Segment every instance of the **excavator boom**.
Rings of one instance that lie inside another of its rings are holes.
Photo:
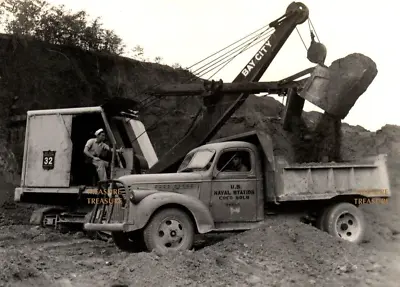
[[[180,84],[165,84],[157,87],[146,93],[155,96],[164,96],[162,97],[171,96],[202,96],[204,97],[213,96],[218,93],[230,94],[247,93],[260,93],[265,92],[271,94],[277,94],[281,95],[286,94],[288,89],[302,88],[309,78],[305,78],[297,81],[293,81],[299,78],[314,71],[315,68],[308,68],[308,69],[286,78],[279,81],[265,82],[245,82],[223,83],[221,79],[219,82],[211,81],[205,81],[202,83]]]
[[[149,173],[153,173],[174,172],[180,162],[189,151],[209,141],[244,102],[250,94],[248,91],[244,93],[232,94],[217,93],[211,97],[206,97],[204,101],[205,108],[201,115],[186,135],[168,152],[154,165],[150,168]],[[307,7],[303,4],[299,2],[292,2],[288,7],[285,14],[276,20],[270,23],[270,27],[274,28],[274,32],[245,66],[234,80],[233,82],[255,82],[259,81],[297,25],[304,23],[308,18],[309,12]],[[226,103],[232,103],[227,106]]]

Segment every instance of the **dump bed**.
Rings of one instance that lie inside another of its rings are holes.
[[[339,195],[357,195],[371,198],[376,197],[389,198],[391,193],[390,185],[386,161],[388,155],[382,154],[380,155],[366,158],[360,161],[340,163],[324,163],[288,164],[282,157],[276,157],[275,162],[274,189],[269,188],[267,194],[267,201],[288,201],[329,199]]]

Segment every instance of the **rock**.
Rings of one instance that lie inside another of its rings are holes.
[[[368,88],[376,76],[378,72],[375,61],[364,55],[359,53],[353,53],[343,58],[335,60],[329,67],[330,75],[330,79],[328,87],[326,91],[326,98],[330,99],[334,99],[335,105],[332,106],[333,114],[340,116],[344,118],[353,106],[357,100]]]
[[[246,279],[246,283],[250,284],[251,285],[255,285],[261,282],[261,278],[257,276],[253,275],[252,275]]]
[[[56,283],[58,283],[57,286],[62,287],[73,287],[73,285],[70,280],[69,280],[65,278],[61,279]]]

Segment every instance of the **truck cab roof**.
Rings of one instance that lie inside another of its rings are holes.
[[[204,145],[193,150],[193,152],[198,150],[201,149],[212,149],[218,151],[219,151],[226,148],[247,148],[254,149],[256,148],[255,145],[244,141],[225,141],[227,142],[223,142],[209,143]]]

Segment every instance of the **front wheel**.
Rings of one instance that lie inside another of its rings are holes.
[[[325,231],[334,236],[356,244],[360,243],[363,239],[365,231],[365,219],[362,211],[354,205],[349,203],[340,203],[329,208],[324,219],[325,222],[324,227]]]
[[[145,228],[144,231],[144,240],[147,248],[150,252],[155,249],[163,251],[174,250],[187,250],[192,247],[194,239],[194,227],[191,218],[184,212],[175,208],[171,208],[167,209],[164,209],[156,213]]]
[[[127,252],[141,252],[144,248],[143,238],[143,234],[139,231],[128,232],[124,232],[118,231],[120,232],[112,232],[112,237],[115,244],[120,250]]]

